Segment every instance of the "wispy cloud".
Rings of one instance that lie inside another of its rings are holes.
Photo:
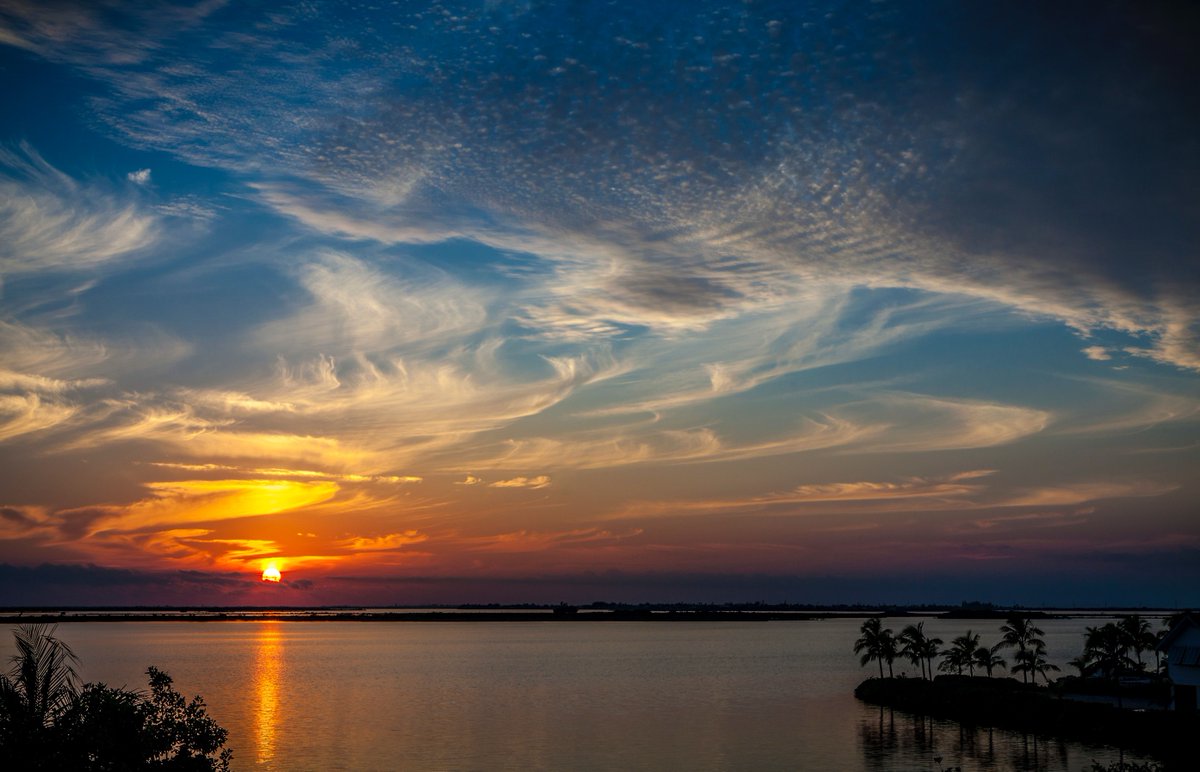
[[[118,530],[125,531],[160,526],[211,522],[237,518],[267,515],[321,503],[333,497],[340,488],[333,482],[302,482],[283,480],[186,480],[182,481],[147,483],[152,496],[126,506],[109,507],[107,516],[99,520],[94,526],[97,531]]]
[[[1150,480],[1102,481],[1060,484],[1019,491],[1013,496],[1002,501],[1001,506],[1068,506],[1108,499],[1132,497],[1136,498],[1160,496],[1178,489],[1179,485]]]
[[[983,479],[994,473],[990,469],[957,473],[943,477],[915,478],[898,481],[864,481],[801,485],[790,490],[741,498],[642,502],[633,503],[615,515],[615,519],[636,519],[648,517],[676,517],[689,515],[746,512],[787,514],[829,512],[884,513],[969,509],[979,506],[975,501],[988,489]]]
[[[505,480],[496,481],[488,484],[490,488],[518,488],[541,489],[551,486],[551,477],[544,475],[540,475],[535,477],[517,477]]]
[[[154,481],[143,485],[144,497],[128,502],[51,510],[35,507],[0,507],[0,540],[32,540],[68,551],[109,559],[125,565],[151,565],[158,558],[209,563],[216,561],[238,562],[279,549],[274,540],[216,532],[230,523],[309,508],[329,501],[340,491],[336,482],[251,479],[235,480]]]
[[[0,14],[0,41],[32,51],[47,57],[99,68],[107,66],[118,67],[143,61],[160,46],[160,42],[172,34],[190,28],[225,4],[225,0],[208,0],[182,4],[161,0],[154,0],[132,7],[114,2],[60,4],[53,14],[47,14],[43,3],[15,0],[8,3]]]
[[[76,414],[79,408],[75,405],[56,401],[48,401],[36,394],[14,395],[0,394],[0,441],[36,432],[66,423]]]
[[[233,419],[201,414],[190,405],[148,395],[131,395],[121,399],[108,399],[92,407],[86,423],[78,426],[74,434],[62,442],[62,449],[73,450],[101,447],[112,444],[142,442],[168,448],[187,457],[209,459],[230,459],[287,460],[313,464],[330,469],[375,470],[382,463],[377,454],[368,448],[350,445],[335,437],[279,431],[269,431],[240,428]]]
[[[1070,482],[1010,492],[1008,486],[990,479],[995,470],[975,470],[937,477],[912,478],[896,481],[861,481],[801,485],[789,490],[740,498],[646,501],[632,503],[611,515],[611,519],[632,520],[661,517],[692,517],[739,513],[813,516],[833,513],[847,515],[948,512],[1021,508],[1072,506],[1121,498],[1162,496],[1178,489],[1177,485],[1146,479]],[[1034,521],[1051,516],[1024,513],[972,520],[974,527],[989,528],[989,523]],[[1052,518],[1062,519],[1059,513]]]
[[[1085,389],[1098,395],[1089,404],[1089,409],[1061,415],[1054,432],[1067,435],[1084,434],[1106,434],[1138,432],[1164,425],[1183,425],[1200,420],[1200,399],[1190,394],[1168,390],[1157,385],[1124,382],[1110,378],[1071,378],[1080,393]]]
[[[1031,529],[1064,528],[1085,524],[1094,512],[1091,507],[1066,511],[1028,512],[997,515],[987,517],[952,526],[952,530],[968,534],[984,531],[994,532],[1013,531],[1027,531]]]
[[[141,252],[156,242],[161,231],[157,217],[138,202],[95,182],[79,182],[52,166],[27,144],[16,150],[0,149],[0,273],[9,275],[45,271],[83,271],[104,263]]]
[[[614,544],[642,535],[642,529],[632,529],[620,532],[601,528],[583,528],[578,529],[555,531],[541,531],[523,530],[461,539],[460,544],[469,551],[484,552],[510,553],[539,552],[565,548],[580,547],[586,548],[606,544]]]
[[[479,290],[468,289],[446,274],[428,266],[413,264],[400,276],[385,272],[347,254],[329,252],[320,255],[300,268],[300,283],[313,297],[313,305],[283,321],[269,325],[259,334],[259,345],[285,356],[303,341],[303,352],[318,349],[363,353],[391,349],[404,341],[409,349],[442,344],[479,331],[488,316]]]
[[[1010,443],[1040,432],[1050,423],[1051,414],[1047,411],[1019,406],[974,400],[952,399],[925,395],[896,393],[881,395],[868,402],[850,405],[845,409],[852,415],[863,413],[901,416],[906,425],[902,428],[894,425],[877,439],[870,440],[860,445],[859,449],[874,452],[916,452],[990,447]]]
[[[427,535],[415,530],[408,530],[403,532],[385,534],[378,536],[356,536],[339,541],[338,546],[355,552],[364,551],[392,551],[399,550],[413,544],[417,544],[427,540]]]
[[[295,478],[306,479],[317,478],[337,481],[343,483],[377,483],[391,485],[408,485],[422,482],[423,478],[411,475],[380,475],[346,474],[313,470],[280,468],[276,467],[266,468],[259,467],[249,468],[225,464],[205,463],[201,464],[169,462],[150,462],[149,466],[191,472],[236,472],[254,476],[266,476],[274,478]]]
[[[914,394],[886,393],[862,400],[832,405],[773,426],[770,433],[752,438],[741,437],[729,427],[722,430],[709,426],[670,429],[660,416],[639,425],[620,423],[601,429],[573,432],[563,437],[512,438],[492,447],[482,446],[463,451],[461,462],[474,468],[600,468],[649,463],[706,463],[758,458],[831,449],[841,453],[910,453],[990,447],[1014,442],[1042,431],[1051,419],[1048,412],[1018,406]]]

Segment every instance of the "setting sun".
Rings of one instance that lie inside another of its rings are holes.
[[[261,580],[265,582],[281,582],[281,572],[275,563],[271,563],[262,572]]]

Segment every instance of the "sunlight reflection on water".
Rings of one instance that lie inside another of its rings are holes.
[[[258,764],[266,764],[274,759],[276,747],[276,729],[279,718],[279,684],[281,676],[281,657],[284,652],[279,628],[280,622],[263,622],[260,626],[256,640],[256,654],[254,676],[254,688],[258,706],[255,722],[256,756]]]

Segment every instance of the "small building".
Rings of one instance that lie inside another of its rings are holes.
[[[1158,649],[1166,654],[1167,674],[1173,683],[1175,709],[1194,713],[1197,709],[1197,691],[1200,686],[1200,615],[1189,612],[1183,615],[1170,629],[1159,644]]]

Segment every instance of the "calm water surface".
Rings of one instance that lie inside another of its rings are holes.
[[[861,619],[837,619],[814,622],[715,623],[561,622],[544,623],[190,622],[65,623],[58,630],[82,658],[85,680],[144,689],[147,664],[171,673],[181,693],[203,695],[213,716],[228,729],[237,770],[627,770],[902,770],[960,766],[965,770],[1085,770],[1093,760],[1117,760],[1118,750],[997,731],[962,731],[958,725],[884,711],[855,701],[851,691],[867,674],[851,651]],[[1080,652],[1082,627],[1096,620],[1050,620],[1042,623],[1052,659],[1061,665]],[[998,640],[997,623],[926,621],[926,629],[948,640],[971,626],[988,645]],[[890,620],[896,630],[910,620]]]

